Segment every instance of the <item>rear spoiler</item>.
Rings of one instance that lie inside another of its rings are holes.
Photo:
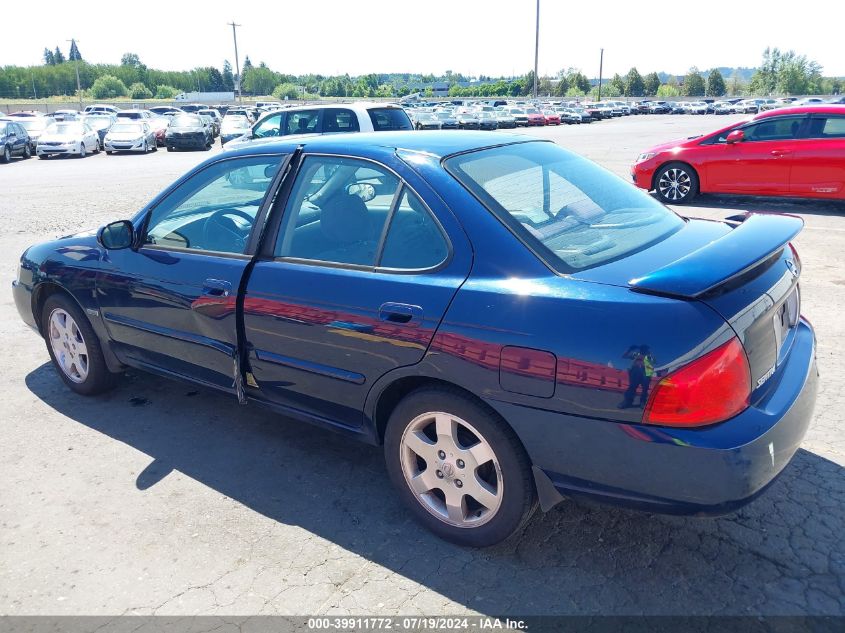
[[[671,263],[641,277],[630,280],[628,285],[636,291],[682,298],[694,299],[743,274],[767,259],[781,249],[801,231],[804,223],[800,217],[780,214],[749,213],[742,217],[732,217],[728,223],[736,226],[729,233],[705,246]]]

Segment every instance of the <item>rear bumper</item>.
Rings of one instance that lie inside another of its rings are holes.
[[[523,443],[534,465],[542,506],[547,509],[566,496],[583,496],[609,503],[663,513],[715,515],[727,513],[747,503],[763,492],[784,469],[798,449],[811,420],[818,386],[814,334],[808,323],[801,321],[787,364],[779,371],[780,380],[764,399],[729,421],[700,429],[679,429],[609,422],[569,416],[498,402],[490,402],[511,424]]]

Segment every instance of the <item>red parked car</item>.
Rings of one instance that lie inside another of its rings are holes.
[[[640,154],[630,171],[637,187],[655,191],[663,202],[677,204],[689,202],[697,193],[721,193],[838,199],[845,199],[845,107],[839,105],[791,107],[762,112],[751,119],[730,126],[707,135],[665,143]]]
[[[559,114],[551,110],[544,110],[541,112],[544,117],[546,125],[561,125],[561,118]]]
[[[546,119],[544,115],[536,108],[526,108],[525,111],[528,118],[527,126],[546,126]]]

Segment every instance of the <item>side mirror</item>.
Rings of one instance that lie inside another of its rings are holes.
[[[98,242],[105,248],[109,250],[118,250],[128,248],[132,246],[134,239],[134,228],[131,222],[127,220],[123,220],[110,223],[101,228],[98,232],[97,237]]]
[[[726,142],[729,144],[734,144],[745,140],[744,132],[741,130],[733,130],[727,135]]]

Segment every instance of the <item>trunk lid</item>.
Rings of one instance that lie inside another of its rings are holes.
[[[803,221],[794,215],[746,214],[733,223],[689,220],[683,229],[656,245],[622,260],[577,273],[573,277],[596,282],[628,286],[634,291],[676,298],[687,301],[698,300],[715,310],[733,327],[745,349],[751,370],[752,403],[764,397],[778,369],[789,354],[800,314],[800,263],[789,243],[803,228]]]

